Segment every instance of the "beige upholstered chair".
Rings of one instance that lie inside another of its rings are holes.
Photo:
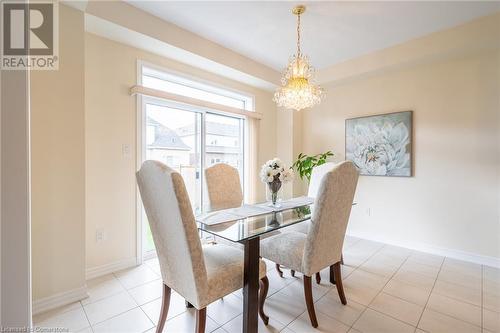
[[[330,266],[330,281],[336,285],[342,303],[346,304],[342,283],[340,263],[343,243],[358,179],[358,173],[352,162],[345,161],[337,165],[323,176],[316,198],[309,232],[305,234],[297,231],[285,233],[261,241],[261,256],[265,258],[290,268],[303,274],[305,299],[310,319],[313,327],[318,327],[312,296],[311,276],[325,268]]]
[[[151,229],[159,261],[163,283],[163,300],[161,312],[156,332],[162,332],[168,312],[171,288],[177,292],[196,308],[196,332],[204,332],[206,319],[206,307],[212,302],[243,287],[243,267],[244,263],[243,252],[236,248],[223,245],[215,245],[202,248],[195,220],[189,198],[181,175],[160,162],[154,161],[145,161],[137,174],[137,180],[142,199]],[[261,288],[259,298],[259,313],[266,324],[268,320],[263,311],[263,306],[268,288],[265,262],[260,260],[259,275],[261,282]]]
[[[227,164],[219,163],[205,169],[205,176],[211,210],[218,210],[237,207],[241,206],[243,199],[239,173],[237,169]]]
[[[316,198],[319,190],[322,178],[326,174],[334,168],[336,164],[332,162],[327,162],[323,164],[315,167],[314,167],[311,174],[311,178],[309,183],[308,192],[307,196],[311,198]],[[284,229],[284,232],[295,231],[307,234],[309,230],[310,225],[310,221],[299,223],[288,228]],[[281,277],[283,277],[283,273],[280,268],[278,264],[276,264],[276,269]],[[316,275],[316,282],[319,284],[321,281],[321,277],[319,271]],[[295,271],[291,270],[292,276],[295,276]]]
[[[320,187],[321,181],[324,175],[328,172],[332,170],[336,164],[332,162],[328,162],[321,165],[314,167],[311,174],[311,178],[309,183],[307,196],[311,198],[316,198]],[[303,222],[305,223],[300,223],[293,226],[293,231],[301,232],[307,234],[310,226],[310,222]]]

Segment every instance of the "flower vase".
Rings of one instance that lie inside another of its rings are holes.
[[[282,183],[277,177],[271,182],[267,183],[268,187],[267,186],[268,189],[267,194],[268,194],[267,198],[270,203],[269,205],[276,208],[282,206],[280,205],[281,197],[281,191]]]

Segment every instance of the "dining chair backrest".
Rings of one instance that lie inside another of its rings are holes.
[[[203,303],[202,297],[208,294],[208,281],[203,252],[194,216],[188,194],[181,175],[161,162],[149,160],[143,163],[140,169],[136,174],[138,185],[152,234],[159,261],[163,282],[168,286],[176,291],[194,305]]]
[[[217,210],[237,207],[241,206],[243,199],[243,194],[242,192],[239,173],[237,169],[225,163],[219,163],[205,169],[205,176],[210,206],[211,210]]]
[[[336,165],[333,169],[326,173],[322,179],[314,205],[314,210],[311,218],[311,222],[304,249],[303,260],[304,274],[311,275],[341,260],[342,247],[350,214],[358,179],[358,172],[352,162],[345,161]]]
[[[325,174],[333,169],[336,164],[332,162],[327,162],[323,164],[315,167],[314,167],[312,171],[308,189],[308,197],[315,198],[317,195],[321,182],[322,179]]]

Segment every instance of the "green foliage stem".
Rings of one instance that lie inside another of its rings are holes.
[[[312,170],[315,167],[326,163],[328,158],[335,155],[330,151],[324,153],[311,156],[306,155],[302,153],[299,154],[296,161],[293,163],[292,168],[297,172],[302,181],[305,177],[309,182],[310,181]]]

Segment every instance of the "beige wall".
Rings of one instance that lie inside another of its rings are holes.
[[[500,63],[498,50],[458,55],[428,63],[348,80],[340,83],[326,85],[327,97],[322,105],[303,113],[303,148],[306,153],[317,153],[331,149],[336,153],[336,160],[344,160],[344,123],[346,118],[409,110],[414,110],[414,178],[360,177],[356,198],[358,205],[354,208],[349,228],[349,234],[420,248],[442,248],[500,258],[500,223],[498,206],[499,196],[500,127],[499,74]]]
[[[30,202],[29,183],[30,179],[29,156],[29,70],[1,70],[0,75],[0,150],[1,154],[0,173],[0,274],[0,327],[31,327],[31,305],[32,301],[31,286],[31,273]]]
[[[60,293],[76,289],[85,285],[85,202],[84,190],[85,186],[84,113],[84,38],[83,13],[62,5],[59,9],[60,31],[60,62],[58,71],[32,71],[31,80],[32,208],[32,258],[33,300],[37,300]]]
[[[276,151],[276,110],[271,93],[222,78],[210,73],[88,33],[84,36],[86,42],[85,55],[86,66],[85,81],[85,100],[86,104],[85,121],[86,145],[86,229],[87,269],[94,269],[101,266],[133,259],[136,254],[136,187],[135,183],[136,159],[136,124],[137,110],[136,97],[130,96],[128,91],[131,86],[137,83],[136,72],[136,60],[143,60],[173,70],[191,75],[252,94],[256,97],[256,111],[263,113],[263,120],[258,122],[256,134],[258,138],[257,160],[255,168],[274,156]],[[102,228],[107,233],[107,240],[96,243],[96,230]],[[254,182],[258,200],[264,198],[264,185]],[[122,156],[122,144],[128,144],[131,148],[130,157]]]

